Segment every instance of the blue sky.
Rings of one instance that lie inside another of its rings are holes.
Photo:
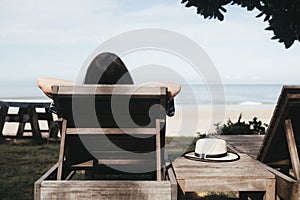
[[[215,20],[206,20],[201,16],[197,15],[194,8],[185,8],[179,1],[169,0],[134,1],[130,0],[62,0],[58,1],[50,0],[39,1],[35,0],[1,0],[0,15],[0,64],[1,68],[0,81],[1,86],[9,84],[28,83],[34,86],[37,77],[52,77],[75,80],[85,60],[96,47],[113,36],[128,31],[141,28],[162,28],[174,31],[189,37],[200,45],[213,61],[222,79],[225,84],[239,84],[243,83],[260,84],[300,84],[299,76],[300,72],[300,47],[297,41],[290,49],[286,50],[283,45],[271,39],[272,33],[263,29],[267,27],[262,18],[255,18],[258,12],[248,12],[239,7],[229,6],[223,22]]]

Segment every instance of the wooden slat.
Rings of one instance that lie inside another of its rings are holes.
[[[40,199],[41,195],[40,193],[41,187],[41,183],[51,176],[51,175],[57,171],[58,167],[58,163],[56,163],[53,167],[49,168],[51,169],[49,170],[38,179],[34,184],[34,199],[36,200],[40,200],[41,198]]]
[[[156,129],[154,128],[68,128],[66,134],[151,134],[155,135],[156,133]]]
[[[47,181],[42,183],[41,192],[41,198],[44,199],[96,199],[94,198],[105,200],[126,200],[130,199],[161,200],[171,200],[171,192],[170,183],[167,181],[60,181],[59,183],[55,181]]]
[[[161,146],[160,133],[161,129],[160,122],[161,124],[160,120],[157,119],[156,122],[156,167],[157,179],[158,181],[162,180],[161,169],[162,171],[161,161],[162,163],[161,152]]]
[[[134,164],[142,164],[147,165],[147,164],[149,165],[155,162],[154,158],[153,160],[149,160],[133,159],[109,159],[103,160],[105,159],[101,160],[103,159],[99,160],[98,159],[98,164],[112,165],[125,164],[133,165]]]
[[[60,149],[58,163],[58,167],[57,180],[61,180],[62,178],[63,167],[65,151],[65,145],[66,135],[66,131],[67,121],[65,120],[63,120],[62,125],[62,131],[61,136]]]
[[[174,171],[172,165],[168,165],[170,166],[167,166],[167,175],[169,182],[170,180],[171,188],[171,200],[177,200],[178,192],[177,187],[178,187],[175,174],[174,175]]]
[[[298,181],[300,181],[300,168],[299,155],[297,149],[295,138],[293,130],[292,123],[290,119],[286,120],[285,121],[285,130],[287,141],[289,151],[291,160],[292,166],[295,176]]]
[[[51,101],[52,100],[43,100],[39,101],[33,100],[1,100],[0,103],[0,107],[15,107],[32,108],[49,108]]]
[[[245,153],[252,157],[252,158],[256,158],[260,147],[262,143],[264,136],[265,135],[218,135],[214,137],[216,137],[224,140],[235,149],[239,152]]]
[[[282,199],[294,200],[298,200],[299,195],[298,192],[298,182],[295,180],[272,168],[270,167],[265,167],[276,176],[276,192],[278,196]]]
[[[126,95],[130,94],[135,96],[144,95],[166,95],[166,90],[161,89],[161,88],[165,88],[167,87],[159,86],[145,86],[123,85],[93,85],[89,84],[91,85],[87,85],[65,86],[52,86],[52,94],[69,95],[69,94],[84,95],[89,95],[93,94],[95,95],[99,94],[104,95]]]
[[[274,168],[282,166],[290,166],[291,165],[291,161],[288,159],[284,159],[286,160],[275,161],[275,162],[266,163],[268,166],[272,166]]]
[[[263,163],[266,160],[272,143],[278,135],[275,135],[275,133],[278,128],[280,124],[281,118],[283,118],[284,112],[286,109],[288,101],[288,99],[285,95],[285,87],[283,87],[276,106],[272,117],[271,120],[270,125],[267,130],[266,135],[264,138],[262,145],[257,156],[257,159],[262,161]]]

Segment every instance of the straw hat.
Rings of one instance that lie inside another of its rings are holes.
[[[200,139],[196,142],[195,151],[189,152],[184,155],[184,157],[189,159],[203,161],[225,162],[238,160],[240,158],[238,154],[232,152],[228,152],[227,147],[226,141],[221,139],[205,138],[204,139]]]

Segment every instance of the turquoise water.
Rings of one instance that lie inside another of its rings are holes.
[[[224,92],[225,96],[219,95],[213,100],[211,95],[213,92],[209,90],[207,86],[203,85],[182,85],[182,90],[176,99],[176,104],[189,105],[197,104],[204,105],[211,104],[212,102],[217,103],[223,103],[231,105],[251,105],[268,104],[272,105],[276,104],[279,95],[281,90],[282,85],[224,85]],[[27,83],[17,82],[13,84],[0,83],[0,99],[48,99],[41,91],[37,86],[35,82]],[[216,94],[222,94],[222,87],[212,87]]]

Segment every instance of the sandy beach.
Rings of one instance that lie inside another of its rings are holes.
[[[176,106],[175,117],[167,117],[167,130],[166,132],[167,136],[195,136],[197,132],[204,133],[211,133],[215,131],[215,127],[214,124],[219,123],[224,124],[230,118],[234,122],[236,122],[240,113],[242,113],[242,120],[247,122],[255,117],[256,117],[264,123],[269,124],[274,109],[274,105],[225,105],[224,109],[219,106],[214,107],[210,106],[198,106],[198,108],[193,106],[189,106],[180,107]],[[7,135],[13,135],[17,133],[18,123],[6,123],[4,127],[3,133]],[[47,125],[46,121],[39,121],[41,129],[47,129]],[[26,129],[30,128],[30,124],[26,124]],[[13,113],[17,111],[12,110]]]
[[[269,124],[270,122],[275,105],[264,105],[227,105],[223,108],[219,106],[214,107],[210,106],[199,106],[198,109],[195,107],[191,107],[177,108],[175,116],[167,118],[167,136],[194,136],[197,132],[204,133],[211,133],[215,131],[215,127],[214,124],[218,123],[222,124],[226,123],[229,118],[234,122],[236,122],[241,112],[242,114],[242,121],[247,122],[255,117],[256,117],[264,123]]]

